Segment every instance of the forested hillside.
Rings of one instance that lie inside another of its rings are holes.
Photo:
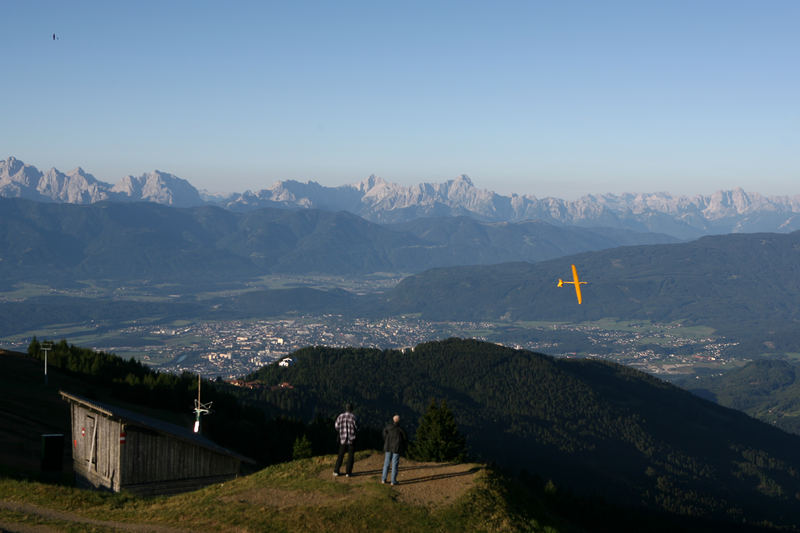
[[[215,441],[256,458],[262,465],[290,459],[299,436],[309,437],[315,454],[333,452],[332,417],[341,410],[343,401],[354,401],[361,428],[359,447],[366,450],[381,447],[372,430],[397,411],[413,438],[416,423],[433,398],[445,400],[459,423],[473,456],[523,474],[517,481],[498,478],[490,498],[520,521],[546,516],[573,531],[604,529],[624,530],[751,531],[745,524],[798,526],[798,513],[798,439],[640,373],[614,364],[564,360],[475,341],[452,339],[419,345],[411,352],[347,349],[308,348],[292,354],[297,364],[286,368],[271,364],[257,374],[264,387],[234,388],[222,383],[203,382],[203,401],[213,401],[212,413],[203,419],[204,432]],[[59,387],[190,426],[191,401],[196,395],[196,376],[157,374],[135,362],[59,342],[50,350],[50,384],[41,383],[41,359],[19,354],[0,353],[1,384],[8,393],[0,404],[0,431],[21,436],[2,448],[4,462],[33,429],[33,443],[41,431],[16,401],[52,413],[64,403],[56,397]],[[20,464],[3,462],[3,470],[18,475]],[[41,358],[40,342],[34,341],[29,352]],[[578,506],[583,514],[576,518],[572,513]],[[329,463],[322,476],[329,481]]]
[[[752,416],[793,433],[800,434],[800,383],[798,365],[788,361],[772,359],[755,360],[742,367],[719,375],[705,376],[685,385],[698,395],[712,399],[722,405],[746,412]]]
[[[385,308],[396,313],[419,313],[432,320],[546,320],[576,322],[612,317],[628,319],[646,319],[659,322],[681,321],[712,326],[724,334],[731,333],[744,349],[755,355],[764,350],[764,343],[770,343],[771,351],[800,351],[800,341],[795,333],[800,319],[800,231],[789,234],[745,234],[705,237],[689,243],[624,247],[572,256],[534,264],[524,263],[433,269],[407,278],[386,295]],[[584,303],[579,307],[570,288],[556,288],[558,278],[570,279],[570,262],[577,265],[582,280],[588,281],[582,288]]]
[[[367,424],[379,424],[397,411],[413,431],[413,425],[433,397],[446,400],[458,420],[472,452],[482,459],[549,477],[582,494],[592,494],[626,504],[643,505],[682,514],[733,519],[766,520],[778,523],[800,523],[800,439],[732,410],[714,404],[637,371],[614,364],[581,360],[558,360],[542,355],[475,341],[454,339],[419,345],[411,352],[352,349],[308,348],[294,353],[296,364],[287,368],[270,365],[254,375],[267,386],[251,395],[252,401],[265,401],[288,414],[302,415],[306,419],[338,412],[345,401],[354,401],[357,413]],[[289,382],[294,388],[271,388],[281,382]]]

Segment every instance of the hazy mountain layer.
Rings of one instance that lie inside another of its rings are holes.
[[[149,201],[172,206],[192,206],[207,203],[217,204],[232,210],[245,211],[267,207],[322,209],[332,211],[347,211],[374,222],[405,222],[422,217],[467,216],[486,221],[508,221],[539,220],[559,225],[598,226],[667,234],[680,239],[688,239],[710,234],[754,232],[788,232],[800,229],[800,195],[767,197],[739,188],[717,192],[711,195],[674,196],[665,192],[589,195],[574,201],[515,194],[507,196],[476,188],[466,175],[441,183],[424,183],[406,187],[372,176],[357,183],[328,188],[315,182],[279,181],[269,188],[233,194],[225,198],[200,193],[187,181],[159,170],[138,177],[128,176],[115,185],[102,182],[78,168],[65,174],[53,168],[46,173],[11,157],[0,163],[0,196],[85,204],[105,200],[128,201]]]
[[[212,206],[177,209],[151,203],[99,203],[83,206],[0,198],[0,273],[5,284],[21,281],[60,283],[66,280],[110,279],[115,280],[232,280],[272,273],[319,273],[353,275],[376,272],[416,272],[438,266],[518,260],[537,261],[585,250],[595,250],[635,242],[666,242],[669,237],[615,230],[559,227],[543,223],[496,224],[479,222],[472,219],[423,220],[409,226],[381,226],[348,213],[308,209],[262,209],[239,213]]]

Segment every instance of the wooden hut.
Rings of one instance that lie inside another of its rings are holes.
[[[148,417],[128,410],[60,391],[62,398],[70,403],[73,468],[78,486],[107,489],[117,492],[124,490],[141,495],[167,494],[193,490],[209,484],[232,479],[239,474],[242,461],[251,462],[251,460],[219,446],[186,428]]]

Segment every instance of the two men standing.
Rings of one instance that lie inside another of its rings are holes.
[[[355,443],[358,425],[356,418],[352,411],[354,407],[349,402],[345,407],[345,411],[336,418],[334,426],[338,434],[338,440],[339,446],[337,459],[334,466],[333,475],[339,476],[345,453],[349,454],[344,472],[347,477],[351,477],[353,468]],[[400,416],[395,414],[390,423],[386,425],[383,431],[385,459],[382,472],[381,483],[387,483],[388,468],[391,464],[391,485],[397,485],[397,474],[400,456],[405,454],[408,443],[406,432],[399,426]]]

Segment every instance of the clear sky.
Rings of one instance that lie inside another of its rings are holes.
[[[586,193],[667,191],[676,194],[704,194],[737,187],[767,195],[800,193],[800,1],[675,0],[661,1],[382,1],[269,2],[0,0],[0,158],[14,156],[45,171],[52,166],[66,172],[80,165],[106,183],[157,169],[170,172],[214,193],[262,189],[281,179],[313,180],[331,186],[354,183],[374,174],[403,185],[444,181],[465,173],[481,189],[574,199]]]

